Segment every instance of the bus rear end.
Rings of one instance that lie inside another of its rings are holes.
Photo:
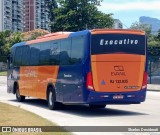
[[[88,103],[111,104],[134,104],[139,103],[144,101],[146,96],[147,82],[147,64],[146,53],[147,41],[145,33],[143,31],[133,30],[92,30],[91,33],[91,72],[88,73],[87,78],[87,88],[90,92],[88,99]]]

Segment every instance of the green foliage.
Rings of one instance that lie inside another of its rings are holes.
[[[8,31],[0,32],[0,56],[1,56],[0,60],[2,61],[6,61],[7,57],[6,57],[9,53],[9,51],[12,45],[14,44],[22,41],[22,38],[21,33],[11,33],[13,32],[6,30]]]
[[[24,41],[23,40],[23,38],[20,32],[16,32],[18,33],[13,33],[10,37],[10,44],[11,46],[16,43]]]
[[[57,2],[56,0],[45,0],[45,2],[49,10],[49,18],[52,23],[55,19],[55,15],[54,12],[51,12],[52,10],[58,7]]]
[[[22,33],[19,32],[15,33],[12,32],[7,30],[7,31],[0,32],[0,61],[6,61],[7,57],[7,56],[9,53],[10,49],[12,46],[13,45],[16,43],[24,41],[32,40],[38,38],[36,37],[42,36],[48,34],[49,34],[49,32],[44,30],[38,29],[33,31]]]
[[[5,44],[9,44],[11,40],[10,41],[10,37],[12,33],[13,32],[6,30],[8,31],[0,32],[0,53],[1,57],[3,55],[5,55],[6,50],[5,49],[6,47],[4,46],[9,46]]]
[[[156,39],[160,44],[160,28],[156,37]]]
[[[154,56],[160,56],[160,41],[157,40],[157,36],[153,35],[151,35],[148,40],[148,51],[149,55]]]
[[[44,35],[49,34],[49,32],[45,30],[39,29],[35,29],[35,30],[22,33],[21,34],[22,39],[23,41],[27,41],[36,39],[36,38]]]
[[[42,34],[38,32],[35,32],[31,34],[31,36],[26,40],[30,41],[28,40],[33,40],[40,36],[42,36]]]
[[[160,46],[149,46],[148,49],[148,54],[151,56],[160,56]]]
[[[0,76],[7,76],[7,72],[5,71],[0,71]]]
[[[110,16],[113,14],[105,14],[99,11],[98,10],[97,5],[100,3],[97,3],[97,0],[58,0],[58,7],[53,9],[53,11],[55,15],[55,19],[51,26],[51,31],[77,31],[86,29],[101,28],[105,28],[112,27],[113,21],[112,17]]]
[[[151,47],[155,47],[160,45],[158,41],[152,40],[148,42],[148,46]]]
[[[160,54],[160,29],[157,35],[152,35],[151,32],[151,26],[150,26],[147,24],[141,24],[137,22],[136,22],[132,24],[130,28],[133,29],[137,29],[142,30],[146,32],[148,36],[148,54],[151,56],[159,56]]]
[[[143,24],[138,22],[134,22],[134,24],[133,22],[130,28],[132,29],[136,29],[145,31],[149,37],[151,34],[151,26],[147,24]]]

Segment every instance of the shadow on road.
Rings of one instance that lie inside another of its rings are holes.
[[[141,113],[132,111],[121,110],[117,108],[118,109],[107,108],[107,107],[103,109],[92,109],[90,108],[86,105],[65,105],[62,109],[58,110],[55,111],[65,113],[67,114],[78,115],[82,117],[103,117],[103,116],[107,117],[114,116],[114,117],[119,116],[128,116],[145,115],[149,115],[145,113]],[[21,103],[23,104],[39,107],[43,108],[44,109],[48,109],[47,102],[48,101],[37,99],[26,99],[25,102]],[[18,102],[15,100],[10,100],[10,101],[14,102]]]

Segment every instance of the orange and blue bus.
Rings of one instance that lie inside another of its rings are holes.
[[[47,35],[30,41],[18,43],[12,46],[8,61],[8,93],[12,93],[16,95],[17,100],[20,102],[24,101],[26,97],[33,97],[47,100],[50,109],[57,109],[63,104],[87,104],[91,107],[99,108],[103,108],[108,104],[138,104],[145,101],[147,86],[147,37],[145,32],[137,30],[130,30],[96,29],[94,30],[87,30],[76,32],[59,32]]]

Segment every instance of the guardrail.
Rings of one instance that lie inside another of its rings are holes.
[[[149,56],[148,71],[148,83],[151,84],[160,84],[160,56]]]

